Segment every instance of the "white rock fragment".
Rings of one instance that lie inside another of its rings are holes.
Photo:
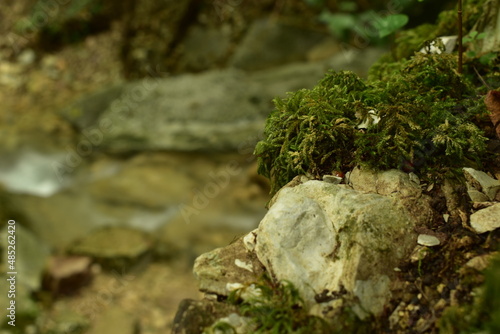
[[[251,263],[247,263],[238,259],[235,259],[235,265],[241,268],[249,271],[253,273],[253,268]]]
[[[452,53],[455,47],[458,36],[440,36],[442,37],[437,37],[435,40],[430,43],[429,47],[425,47],[423,48],[419,51],[420,53],[431,54],[442,54],[443,50],[437,47],[437,41],[440,40],[444,46],[445,50],[444,51],[444,53]]]
[[[492,231],[500,227],[500,203],[488,207],[480,210],[474,213],[470,217],[470,224],[473,229],[479,234],[487,232]]]
[[[229,293],[230,292],[244,288],[244,285],[240,283],[227,283],[226,285],[226,289]]]
[[[340,184],[342,182],[343,178],[338,176],[332,175],[323,175],[323,181],[334,184]]]
[[[425,234],[421,234],[418,236],[417,243],[420,245],[426,246],[430,247],[439,245],[440,243],[439,239],[436,237],[432,235]]]
[[[448,222],[450,215],[448,214],[443,214],[443,218],[446,223]]]
[[[465,177],[467,178],[469,196],[473,199],[469,190],[475,189],[476,191],[480,191],[488,197],[490,201],[494,200],[498,191],[500,190],[500,181],[493,178],[484,172],[476,170],[472,168],[463,168]],[[477,201],[481,202],[485,199]]]
[[[247,251],[251,252],[255,249],[257,237],[256,230],[254,230],[246,235],[243,239],[243,243]]]
[[[363,119],[361,123],[357,125],[357,128],[360,129],[367,129],[371,126],[378,124],[381,118],[380,117],[377,111],[372,109],[368,111],[367,116]]]

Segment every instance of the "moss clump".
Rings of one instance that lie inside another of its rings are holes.
[[[474,93],[474,88],[455,72],[456,62],[452,55],[430,55],[418,54],[409,60],[403,61],[393,74],[386,73],[381,76],[382,80],[363,81],[351,72],[329,72],[312,90],[301,90],[289,95],[286,99],[275,99],[275,109],[268,118],[265,129],[265,138],[257,144],[255,152],[259,163],[259,173],[271,179],[272,194],[298,174],[306,174],[316,178],[336,171],[346,171],[357,165],[363,165],[375,169],[399,168],[409,171],[418,171],[434,176],[448,170],[472,165],[472,161],[479,162],[484,150],[485,139],[480,131],[470,120],[473,115],[484,111],[484,105]],[[358,125],[362,122],[367,123],[362,128]],[[374,117],[380,120],[369,123]]]
[[[252,327],[252,333],[259,334],[286,333],[294,334],[325,333],[332,333],[327,322],[321,318],[310,315],[304,301],[300,295],[296,287],[290,282],[286,281],[274,283],[268,277],[264,277],[259,281],[251,286],[254,292],[248,297],[242,300],[241,296],[245,289],[241,290],[237,290],[230,295],[228,301],[236,305],[242,315],[251,319]]]

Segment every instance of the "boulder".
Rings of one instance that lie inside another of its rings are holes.
[[[314,297],[325,292],[335,294],[344,293],[360,301],[352,307],[360,317],[364,317],[369,313],[378,315],[390,297],[390,286],[394,270],[400,260],[406,257],[416,245],[417,234],[413,232],[417,220],[403,206],[398,199],[374,194],[366,194],[350,189],[345,186],[318,181],[309,181],[299,185],[282,189],[279,193],[268,213],[261,222],[257,231],[256,254],[269,272],[278,280],[288,280],[294,284],[310,306],[314,305]]]
[[[96,145],[103,149],[115,152],[154,150],[169,150],[198,151],[202,150],[217,151],[235,150],[248,139],[258,137],[262,130],[267,114],[270,109],[269,102],[260,95],[258,86],[247,80],[244,74],[236,70],[208,71],[202,74],[188,74],[170,78],[145,80],[127,85],[120,98],[113,101],[108,108],[101,114],[94,127],[87,129],[88,133],[101,129],[102,136]]]

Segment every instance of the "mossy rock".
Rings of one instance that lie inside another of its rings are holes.
[[[409,60],[403,61],[397,66],[385,68],[382,74],[365,82],[350,72],[330,72],[311,90],[303,89],[291,94],[285,99],[274,99],[275,109],[268,118],[265,129],[265,138],[257,144],[255,151],[259,164],[259,173],[271,179],[272,194],[300,173],[320,179],[323,175],[338,171],[345,172],[357,165],[363,165],[376,170],[383,170],[395,168],[418,172],[430,177],[436,177],[445,172],[467,166],[477,167],[485,150],[485,139],[482,132],[470,121],[474,116],[485,111],[484,103],[476,96],[474,88],[468,80],[456,73],[456,60],[452,55],[417,54]],[[373,118],[379,118],[374,122],[369,122],[360,129],[360,123],[365,123]]]

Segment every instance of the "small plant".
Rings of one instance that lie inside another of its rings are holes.
[[[238,305],[239,310],[244,316],[249,317],[253,320],[253,325],[255,329],[252,333],[259,334],[278,334],[285,333],[290,334],[331,333],[326,321],[320,318],[309,315],[304,301],[297,290],[291,282],[286,281],[275,283],[268,279],[263,278],[261,282],[254,284],[260,293],[241,301],[240,294],[242,290],[237,290],[229,297],[229,301]]]
[[[469,50],[466,52],[466,56],[470,59],[477,58],[479,62],[483,65],[489,66],[493,64],[493,62],[497,57],[497,53],[493,52],[489,52],[485,54],[479,55],[473,48],[474,44],[481,40],[482,40],[486,37],[486,33],[479,33],[476,31],[471,31],[468,35],[463,38],[463,43],[470,46]]]
[[[319,0],[304,0],[308,5],[319,8],[324,8],[318,18],[322,22],[326,24],[331,34],[344,41],[348,41],[351,33],[355,33],[370,41],[375,42],[379,41],[388,36],[396,32],[408,23],[408,16],[404,14],[394,13],[390,13],[386,15],[382,15],[374,10],[359,11],[356,1],[340,1],[337,5],[338,7],[336,12],[331,11],[325,6],[325,1]],[[398,1],[398,5],[405,5],[408,1]]]

